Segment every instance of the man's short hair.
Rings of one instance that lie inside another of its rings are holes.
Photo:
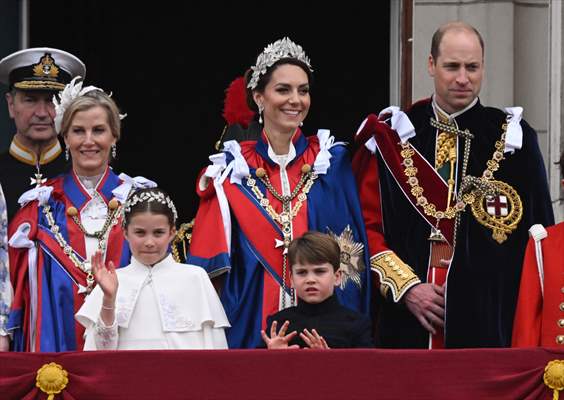
[[[335,272],[340,268],[340,248],[338,243],[329,235],[314,231],[309,231],[300,237],[292,241],[289,247],[288,254],[288,258],[291,266],[298,263],[302,264],[319,265],[327,263],[331,264]]]
[[[477,29],[471,25],[461,21],[454,21],[441,25],[435,32],[432,37],[431,46],[431,54],[434,60],[436,60],[440,54],[439,49],[442,39],[445,33],[452,30],[461,31],[473,32],[477,37],[479,41],[482,51],[482,56],[484,55],[485,47],[483,39],[481,35]]]

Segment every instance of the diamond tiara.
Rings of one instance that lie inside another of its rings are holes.
[[[163,192],[147,191],[138,194],[134,192],[126,201],[124,205],[124,215],[130,212],[132,207],[139,203],[146,202],[150,202],[155,201],[165,205],[172,211],[174,221],[175,223],[178,217],[177,211],[172,201],[169,196],[165,196]]]
[[[311,67],[309,58],[306,55],[301,46],[292,41],[287,37],[286,37],[268,45],[261,54],[257,57],[256,64],[251,67],[252,72],[252,76],[247,86],[251,90],[255,89],[261,76],[265,74],[268,68],[281,59],[286,58],[293,58],[305,63],[311,72],[314,72]]]

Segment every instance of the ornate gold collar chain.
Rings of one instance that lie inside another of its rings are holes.
[[[289,195],[282,195],[278,193],[271,183],[268,176],[263,168],[259,168],[255,171],[257,177],[274,197],[282,203],[282,212],[277,213],[268,200],[256,185],[256,180],[250,175],[247,180],[247,184],[261,205],[267,213],[281,228],[283,236],[283,240],[275,239],[275,247],[284,247],[283,254],[282,288],[283,286],[282,308],[285,308],[285,298],[286,286],[285,279],[287,272],[287,250],[292,239],[292,221],[298,214],[302,206],[303,202],[307,200],[307,196],[318,175],[312,172],[309,164],[302,165],[302,173],[299,181],[295,187]],[[292,201],[297,195],[297,200],[293,208],[291,205]]]
[[[450,219],[454,218],[466,209],[466,205],[474,203],[478,196],[485,196],[495,190],[490,183],[493,178],[494,173],[499,169],[499,162],[504,159],[504,151],[507,126],[506,122],[502,126],[502,134],[499,140],[495,144],[495,150],[490,160],[487,161],[486,166],[481,178],[470,177],[466,177],[472,134],[467,130],[461,131],[455,126],[439,122],[431,118],[431,125],[445,131],[454,133],[465,138],[462,169],[462,183],[454,205],[451,205],[450,196],[445,210],[439,210],[435,204],[429,202],[424,195],[424,190],[417,177],[418,169],[414,165],[412,156],[416,153],[409,142],[401,143],[402,149],[400,153],[403,160],[404,174],[407,178],[407,182],[411,188],[411,193],[415,198],[416,204],[422,208],[425,214],[438,220],[436,224],[437,235],[441,235],[438,225],[442,218]],[[458,217],[457,219],[454,232],[455,232],[458,224]],[[432,241],[433,237],[434,232],[431,236]]]
[[[414,165],[412,157],[415,153],[415,151],[409,142],[406,142],[401,144],[402,149],[400,154],[403,159],[404,170],[404,174],[407,178],[407,182],[411,188],[410,192],[415,197],[416,203],[418,206],[422,207],[425,214],[439,220],[444,218],[451,219],[455,217],[458,212],[462,211],[465,207],[465,203],[457,201],[454,206],[447,204],[447,207],[444,211],[438,210],[436,205],[429,202],[427,198],[424,195],[424,190],[421,186],[417,176],[418,170]],[[466,138],[463,160],[463,177],[465,174],[469,156],[470,144],[470,140]]]
[[[63,251],[74,265],[86,274],[86,294],[90,293],[95,282],[91,267],[90,261],[86,259],[83,261],[77,256],[76,252],[68,243],[60,232],[60,228],[56,223],[52,213],[50,205],[46,204],[43,209],[50,230],[53,234],[57,242]],[[110,209],[103,228],[93,234],[87,234],[78,217],[78,210],[74,207],[69,207],[67,213],[75,222],[80,221],[77,224],[85,236],[96,237],[98,240],[98,248],[105,251],[107,238],[106,235],[111,226],[117,225],[121,211],[121,207],[115,198],[111,200],[109,206]]]

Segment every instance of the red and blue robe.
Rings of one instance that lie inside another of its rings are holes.
[[[10,277],[14,292],[14,296],[7,328],[13,334],[13,351],[28,351],[53,352],[79,350],[83,347],[83,327],[75,321],[74,316],[84,301],[84,293],[79,293],[79,285],[86,287],[86,274],[72,263],[54,237],[39,201],[32,201],[17,212],[9,227],[9,238],[13,235],[22,224],[30,224],[28,239],[35,243],[37,268],[36,276],[30,278],[29,261],[30,249],[9,247],[10,267]],[[57,225],[66,241],[81,260],[86,257],[85,238],[78,226],[66,212],[69,207],[74,207],[80,212],[91,198],[72,171],[48,181],[46,185],[54,188],[47,202]],[[124,237],[120,222],[110,227],[105,262],[112,261],[118,267],[128,265],[130,258],[129,247]],[[121,182],[117,175],[108,167],[96,189],[107,204],[113,197],[112,192]],[[37,312],[34,327],[30,327],[32,302],[30,290],[30,279],[37,284]],[[35,332],[33,345],[31,341],[31,332]]]
[[[211,183],[205,188],[197,187],[200,198],[200,206],[196,217],[188,262],[204,267],[212,277],[226,272],[220,296],[231,325],[227,332],[229,348],[253,348],[261,343],[260,330],[264,329],[267,316],[278,312],[280,308],[279,299],[282,285],[283,247],[275,247],[275,239],[283,240],[280,227],[261,206],[249,187],[246,176],[237,184],[228,177],[220,184],[229,208],[228,216],[221,208],[219,198],[223,197]],[[336,287],[336,293],[341,304],[369,316],[370,294],[370,271],[368,260],[367,242],[356,185],[352,173],[349,156],[344,146],[337,144],[325,148],[330,154],[330,164],[325,173],[319,174],[293,222],[293,238],[298,237],[310,229],[342,236],[349,226],[354,242],[362,244],[364,249],[360,256],[359,283],[349,279],[344,288]],[[232,163],[246,163],[250,176],[254,178],[259,189],[278,213],[282,212],[282,203],[273,196],[256,176],[256,169],[260,167],[266,170],[272,184],[278,193],[282,193],[279,165],[269,157],[267,140],[264,133],[258,141],[244,141],[240,143],[240,159],[228,152],[224,152],[228,172]],[[298,129],[292,141],[297,156],[285,166],[292,191],[300,179],[302,167],[305,163],[313,167],[320,152],[320,142],[317,136],[305,137]],[[289,264],[284,285],[289,293]],[[297,203],[294,197],[292,207]]]

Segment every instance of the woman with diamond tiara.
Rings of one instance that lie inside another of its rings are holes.
[[[72,166],[69,172],[46,182],[38,178],[37,187],[23,194],[19,200],[22,207],[11,222],[9,232],[10,275],[14,293],[7,329],[12,334],[14,350],[52,352],[77,350],[83,347],[83,329],[73,318],[95,283],[88,259],[99,249],[105,261],[120,267],[129,263],[130,253],[121,228],[121,206],[133,184],[142,186],[151,181],[140,178],[132,179],[123,174],[118,177],[109,166],[111,160],[116,157],[116,144],[120,137],[120,113],[114,101],[100,89],[92,86],[85,87],[75,78],[59,94],[55,102],[55,128],[65,141],[67,161],[70,157]]]
[[[117,270],[112,262],[105,264],[99,251],[92,258],[93,273],[98,284],[75,317],[86,329],[84,350],[181,349],[226,349],[227,345],[224,330],[229,324],[220,301],[205,271],[198,267],[192,267],[175,262],[169,250],[169,246],[176,233],[175,225],[177,213],[173,203],[167,194],[158,188],[149,188],[132,192],[124,206],[124,231],[132,253],[131,265]]]
[[[224,116],[245,103],[256,111],[262,130],[258,138],[250,134],[242,134],[243,141],[230,140],[223,143],[223,152],[209,157],[213,164],[204,170],[197,184],[200,205],[195,221],[188,262],[204,267],[212,277],[217,277],[221,299],[232,327],[226,332],[229,348],[255,348],[261,341],[260,331],[265,328],[266,317],[295,304],[297,300],[290,285],[290,268],[287,258],[287,249],[292,239],[310,230],[330,233],[339,243],[343,252],[341,266],[343,279],[336,291],[336,296],[341,304],[364,314],[369,315],[370,284],[365,232],[356,188],[347,151],[342,143],[335,143],[328,130],[320,129],[316,135],[305,137],[300,128],[309,111],[311,101],[312,67],[302,48],[286,37],[266,47],[242,80],[234,82],[229,91],[239,88],[243,95],[227,95],[235,105],[226,102]],[[235,110],[234,114],[248,115],[253,113],[247,109]]]

